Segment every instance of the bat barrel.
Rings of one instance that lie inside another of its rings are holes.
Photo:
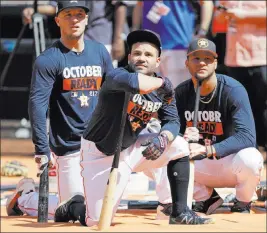
[[[44,169],[44,170],[40,176],[39,192],[38,209],[38,216],[37,221],[40,223],[47,223],[48,221],[48,200],[49,192],[48,167]]]

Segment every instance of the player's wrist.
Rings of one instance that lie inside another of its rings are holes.
[[[165,146],[167,146],[168,145],[170,140],[169,139],[168,135],[166,133],[162,132],[161,134],[160,132],[160,136],[163,138]]]

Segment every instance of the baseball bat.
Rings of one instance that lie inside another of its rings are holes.
[[[48,167],[48,163],[44,164],[44,166],[46,166],[43,171],[40,175],[39,191],[38,208],[38,217],[37,219],[38,223],[47,223],[48,221],[48,205],[49,187],[49,179],[48,172],[49,168]]]
[[[118,140],[116,149],[113,160],[109,177],[106,188],[101,211],[100,219],[98,224],[98,228],[101,232],[102,231],[108,228],[111,224],[113,212],[114,198],[116,188],[118,172],[119,161],[122,143],[124,134],[125,124],[126,121],[128,104],[130,99],[130,93],[125,92],[125,98],[123,108],[122,117],[120,127],[120,132]]]
[[[192,160],[190,160],[190,169],[189,180],[188,189],[187,200],[187,204],[190,209],[192,208],[193,197],[194,181],[194,161]],[[196,94],[194,110],[193,125],[193,127],[197,127],[197,120],[199,107],[200,93],[201,82],[198,79],[197,81],[196,90]]]
[[[128,209],[146,209],[150,210],[153,209],[157,209],[158,205],[158,201],[154,201],[140,200],[142,201],[136,200],[130,200],[132,201],[128,201]],[[251,203],[251,206],[254,207],[267,208],[267,201],[255,201]],[[231,203],[225,202],[219,207],[232,207],[234,204],[235,203]],[[191,203],[194,205],[195,205],[195,202]]]

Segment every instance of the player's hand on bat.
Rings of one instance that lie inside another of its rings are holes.
[[[162,78],[163,82],[162,86],[157,90],[158,94],[163,96],[163,100],[167,103],[170,104],[173,99],[174,99],[175,95],[175,94],[172,83],[171,82],[167,77],[159,77]]]
[[[53,161],[49,159],[47,155],[35,155],[35,163],[36,161],[38,171],[37,172],[37,177],[39,177],[47,167],[50,168],[52,168],[54,164],[53,165]]]
[[[151,139],[141,144],[143,146],[147,146],[147,147],[142,153],[144,157],[148,160],[155,160],[159,158],[164,152],[167,146],[168,146],[169,140],[166,134],[159,134],[158,136]]]
[[[196,143],[189,143],[189,152],[190,150],[189,158],[192,160],[201,160],[207,158],[206,147],[200,144]]]
[[[185,131],[184,136],[183,136],[186,141],[189,142],[198,142],[200,138],[199,131],[196,127],[187,127]]]

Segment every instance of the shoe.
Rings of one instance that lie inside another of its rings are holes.
[[[31,178],[24,178],[20,180],[16,187],[16,189],[12,195],[7,199],[6,206],[7,215],[10,216],[18,216],[23,215],[23,212],[19,209],[17,201],[20,196],[27,194],[31,192],[35,192],[35,184],[33,179]]]
[[[213,192],[210,198],[204,201],[200,201],[195,203],[194,207],[192,209],[193,211],[197,212],[206,213],[204,214],[209,215],[213,213],[216,209],[222,205],[224,201],[223,200],[214,189]]]
[[[169,219],[170,216],[172,212],[172,203],[163,204],[159,202],[159,204],[157,208],[157,213],[156,220],[164,220]]]
[[[57,222],[65,222],[74,221],[74,223],[77,219],[72,216],[71,216],[69,208],[71,204],[76,203],[84,203],[85,199],[84,196],[80,195],[74,195],[69,199],[65,201],[64,201],[56,208],[54,217],[54,221]]]
[[[170,215],[169,224],[180,224],[191,225],[208,224],[212,224],[215,222],[214,219],[210,218],[207,218],[199,216],[193,211],[191,210],[187,207],[184,211],[185,212],[180,213],[177,217],[171,216]]]
[[[247,213],[250,213],[251,203],[252,202],[243,202],[239,201],[236,199],[234,200],[234,204],[231,208],[231,212]]]

